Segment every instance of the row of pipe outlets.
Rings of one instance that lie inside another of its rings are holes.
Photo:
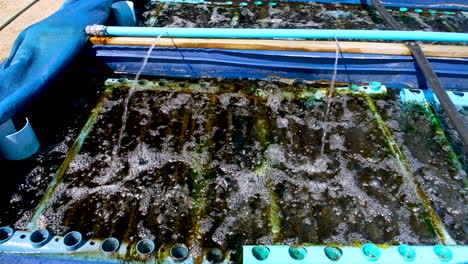
[[[48,230],[42,229],[38,229],[29,234],[29,238],[30,246],[37,249],[44,247],[45,253],[49,250],[45,247],[52,239],[56,242],[60,242],[60,237],[53,238],[53,236]],[[62,238],[63,247],[69,252],[77,251],[88,242],[84,239],[81,233],[77,231],[71,231]],[[119,239],[111,237],[102,241],[98,249],[105,255],[109,255],[117,254],[121,245]],[[142,239],[136,244],[134,248],[139,255],[143,257],[148,257],[155,251],[156,247],[154,241],[147,239]],[[189,257],[189,250],[187,246],[183,244],[176,244],[170,249],[169,253],[174,262],[181,262],[185,260]],[[215,248],[208,251],[206,257],[207,260],[212,263],[219,263],[223,261],[223,254],[221,250],[217,248]],[[9,227],[0,227],[0,245],[7,242],[13,237],[15,230]],[[25,239],[27,236],[27,232],[19,232],[19,239]],[[89,245],[95,246],[96,242],[90,241]],[[83,250],[87,251],[86,246]]]
[[[72,231],[63,236],[62,242],[67,251],[75,251],[77,250],[86,243],[81,233],[77,231]],[[38,229],[30,233],[29,240],[33,248],[40,248],[44,246],[52,239],[53,235],[48,230],[42,229]],[[135,247],[137,253],[143,256],[149,255],[153,253],[156,247],[154,241],[147,239],[143,239],[138,242]],[[106,239],[101,243],[100,248],[101,252],[107,255],[117,252],[120,246],[119,240],[111,237]],[[12,237],[15,232],[16,231],[9,227],[0,227],[0,244],[7,242]],[[27,236],[23,234],[18,238],[23,239]],[[54,241],[58,242],[60,238],[56,237]],[[90,245],[94,245],[93,240]]]
[[[369,243],[361,246],[361,251],[364,257],[369,261],[373,262],[378,260],[381,255],[381,250],[374,244]],[[434,245],[433,251],[440,261],[447,262],[453,259],[453,253],[449,247],[442,245]],[[398,248],[398,252],[403,261],[408,262],[413,262],[416,258],[416,250],[412,246],[406,245],[400,245]],[[271,250],[266,246],[259,245],[252,248],[252,254],[257,260],[262,261],[267,260]],[[337,261],[341,259],[343,255],[342,249],[338,247],[324,247],[324,253],[329,260],[333,261]],[[295,260],[303,260],[307,254],[306,248],[298,246],[291,246],[288,250],[290,257]]]

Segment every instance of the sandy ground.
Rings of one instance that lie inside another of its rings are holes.
[[[59,8],[63,2],[62,0],[40,0],[17,18],[0,32],[0,62],[4,60],[9,54],[12,46],[19,33],[28,26],[37,22],[47,17],[59,9]],[[2,24],[17,12],[30,3],[33,0],[0,0],[0,24]]]

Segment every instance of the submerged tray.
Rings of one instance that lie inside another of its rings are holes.
[[[17,223],[16,228],[46,228],[61,236],[74,229],[90,240],[79,251],[91,259],[102,261],[167,259],[174,244],[188,245],[190,259],[198,263],[204,260],[209,249],[220,248],[226,261],[240,260],[242,244],[300,244],[304,245],[337,244],[361,245],[369,242],[384,245],[411,244],[415,245],[452,244],[466,244],[466,210],[465,173],[442,130],[436,114],[429,105],[399,103],[397,90],[382,90],[372,94],[350,89],[337,89],[329,99],[328,85],[317,82],[258,81],[242,79],[166,79],[131,81],[114,79],[106,82],[107,88],[36,210]],[[115,154],[124,106],[123,102],[133,84],[136,90],[129,104],[129,115],[119,154]],[[133,248],[141,238],[155,241],[157,253],[141,258]],[[119,251],[108,256],[99,251],[102,240],[113,236],[122,243]],[[29,247],[13,250],[6,243],[0,246],[2,252],[27,252],[45,256],[64,256],[55,252]]]

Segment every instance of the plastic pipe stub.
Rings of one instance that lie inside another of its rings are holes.
[[[221,262],[223,258],[223,254],[221,250],[217,248],[213,249],[211,249],[207,254],[207,260],[213,263],[219,263]]]
[[[143,239],[138,242],[136,246],[136,250],[139,254],[144,256],[149,255],[153,253],[155,249],[155,244],[152,240],[148,239]]]
[[[111,254],[116,252],[120,246],[120,243],[118,239],[114,238],[110,237],[112,238],[108,238],[103,241],[100,247],[102,253],[103,252],[105,254]]]
[[[326,247],[324,250],[325,255],[331,260],[333,261],[337,261],[340,260],[343,255],[343,253],[341,249],[337,247]]]
[[[183,244],[177,244],[171,248],[170,253],[171,257],[176,261],[181,261],[185,260],[188,256],[189,255],[189,251],[187,247]]]
[[[30,237],[29,238],[31,243],[34,248],[38,248],[43,246],[49,241],[51,236],[48,230],[42,229],[38,229],[31,233]]]
[[[290,247],[288,250],[290,257],[296,260],[301,260],[305,258],[307,254],[307,252],[305,248],[303,247]]]
[[[120,1],[113,3],[111,7],[112,13],[112,18],[114,23],[118,26],[136,26],[136,18],[135,14],[134,5],[132,1]]]
[[[16,129],[11,119],[4,123],[0,125],[0,157],[1,157],[7,160],[20,160],[28,158],[34,154],[38,151],[40,145],[38,140],[36,136],[28,119],[26,117],[25,121],[25,125],[18,131]]]
[[[0,244],[5,242],[9,240],[12,236],[14,232],[14,230],[12,228],[8,227],[1,227],[0,230]]]
[[[380,90],[380,89],[382,85],[380,82],[370,82],[369,84],[369,88],[374,91],[376,91]]]
[[[258,260],[262,261],[267,259],[270,253],[270,249],[268,247],[264,246],[256,246],[252,248],[252,253],[254,257]]]
[[[363,245],[362,249],[361,249],[363,254],[366,258],[367,260],[372,261],[377,261],[380,257],[381,253],[379,248],[375,245],[370,243],[368,244]]]
[[[434,246],[434,252],[437,256],[442,262],[448,262],[452,260],[453,258],[453,254],[450,248],[446,246],[442,245],[438,245]]]
[[[413,247],[412,247],[408,245],[400,245],[398,248],[398,252],[404,261],[409,262],[411,262],[415,260],[416,256],[416,252]]]
[[[68,251],[73,251],[77,249],[81,246],[83,239],[82,241],[82,236],[80,232],[74,231],[73,231],[66,234],[63,239],[63,242],[65,246]]]

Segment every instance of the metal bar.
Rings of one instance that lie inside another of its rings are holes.
[[[419,44],[410,41],[407,45],[416,61],[421,69],[427,81],[431,86],[450,120],[457,131],[459,136],[463,143],[462,147],[464,155],[468,155],[468,128],[464,121],[458,113],[458,112],[441,83],[423,52]],[[401,30],[402,27],[385,8],[379,0],[369,0],[382,16],[387,23],[395,30]],[[412,32],[411,30],[406,32]]]

